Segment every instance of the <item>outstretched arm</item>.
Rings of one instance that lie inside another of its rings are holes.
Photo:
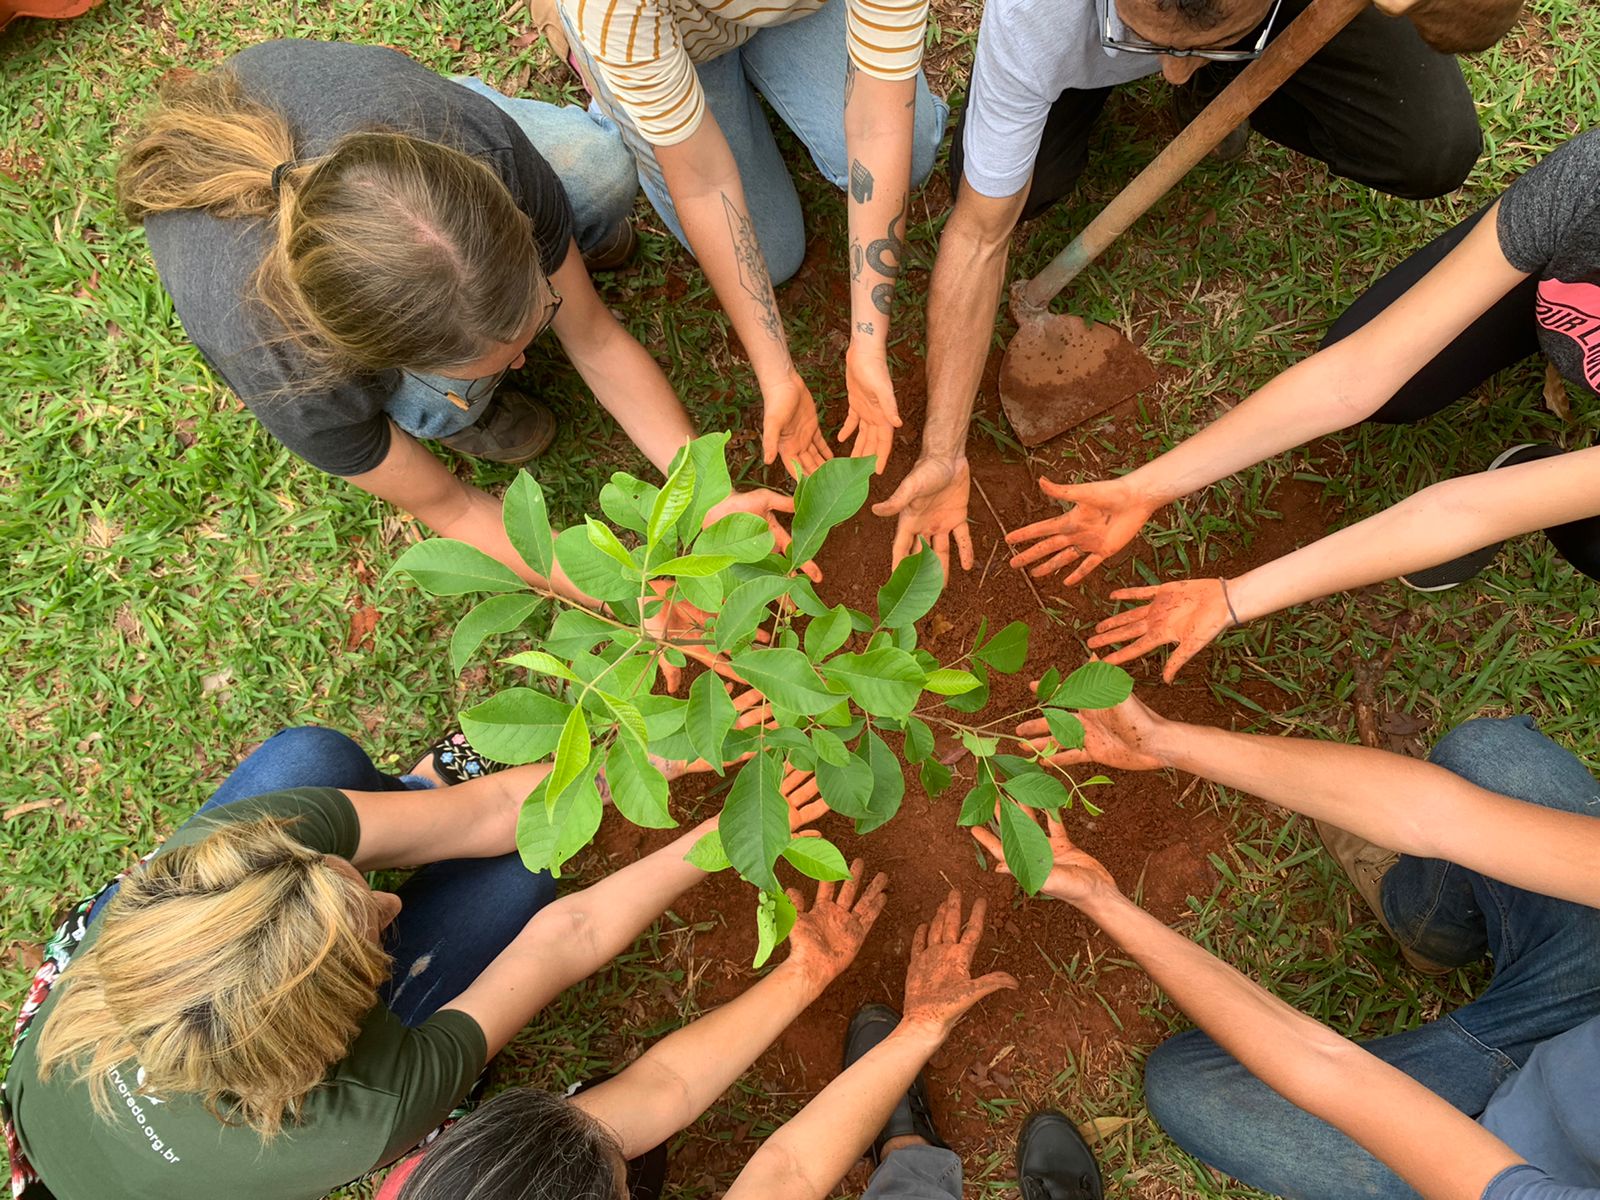
[[[1498,1174],[1523,1161],[1511,1148],[1426,1087],[1281,1001],[1127,899],[1099,863],[1074,847],[1054,817],[1048,821],[1055,865],[1043,890],[1083,911],[1129,954],[1194,1022],[1257,1077],[1289,1101],[1339,1129],[1388,1166],[1428,1200],[1477,1200]],[[972,832],[1002,867],[1005,859],[997,838],[981,827]]]
[[[1367,419],[1475,320],[1526,277],[1506,260],[1497,241],[1497,203],[1444,259],[1382,313],[1345,338],[1288,369],[1216,421],[1157,458],[1115,481],[1057,489],[1052,495],[1076,504],[1075,490],[1087,491],[1090,504],[1013,532],[1012,543],[1046,541],[1012,560],[1020,567],[1073,548],[1096,564],[1125,545],[1154,511],[1205,486],[1294,447]],[[1056,570],[1078,556],[1074,555],[1043,569]],[[1086,566],[1071,577],[1078,580],[1092,567]]]
[[[814,906],[806,912],[798,891],[789,893],[801,913],[789,938],[790,954],[784,962],[734,1000],[659,1041],[615,1077],[579,1094],[574,1102],[613,1130],[627,1159],[642,1154],[693,1123],[853,961],[886,901],[887,876],[880,873],[860,892],[863,863],[859,859],[834,899],[834,883],[819,883]]]

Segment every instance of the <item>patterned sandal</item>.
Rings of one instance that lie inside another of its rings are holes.
[[[508,765],[487,759],[475,751],[462,731],[456,730],[441,737],[430,748],[432,766],[437,775],[449,785],[463,783],[503,769]]]

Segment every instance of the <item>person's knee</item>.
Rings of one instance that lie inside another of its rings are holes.
[[[1482,134],[1475,111],[1457,113],[1417,131],[1415,136],[1402,143],[1394,167],[1395,179],[1385,190],[1403,199],[1422,200],[1437,198],[1455,191],[1466,181],[1482,152]]]
[[[803,220],[797,214],[794,222],[785,222],[782,228],[761,239],[761,248],[772,283],[776,286],[786,282],[798,272],[805,256],[805,236]]]
[[[1504,791],[1507,780],[1518,774],[1518,764],[1531,752],[1543,748],[1547,741],[1527,715],[1505,718],[1474,718],[1456,726],[1439,739],[1430,753],[1429,761],[1489,790]]]
[[[608,225],[618,224],[631,216],[640,186],[637,162],[618,134],[593,166],[593,184],[597,208],[604,214]]]
[[[1197,1029],[1168,1039],[1155,1049],[1146,1062],[1144,1080],[1146,1106],[1152,1117],[1175,1143],[1193,1155],[1204,1158],[1209,1139],[1204,1133],[1211,1123],[1208,1112],[1226,1093],[1210,1079],[1207,1063],[1217,1052],[1215,1043]]]

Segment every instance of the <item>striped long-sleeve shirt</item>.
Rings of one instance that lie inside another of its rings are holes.
[[[782,24],[816,12],[825,0],[560,0],[561,9],[591,56],[603,82],[648,142],[660,147],[684,141],[700,126],[706,108],[695,67],[741,45],[762,28]],[[877,79],[898,80],[913,77],[920,66],[929,0],[831,0],[847,4],[847,52],[858,69]]]

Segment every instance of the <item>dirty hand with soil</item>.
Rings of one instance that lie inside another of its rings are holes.
[[[974,563],[972,540],[967,518],[971,481],[968,463],[964,457],[948,460],[926,457],[920,459],[888,500],[873,504],[872,512],[879,517],[898,517],[892,553],[892,567],[917,550],[922,539],[932,544],[948,580],[950,565],[950,546],[954,540],[963,570],[970,570]]]
[[[1041,476],[1038,486],[1047,497],[1073,506],[1060,516],[1049,518],[1009,532],[1005,540],[1013,546],[1034,542],[1008,560],[1017,569],[1032,567],[1030,574],[1037,578],[1065,569],[1081,558],[1076,568],[1062,581],[1064,586],[1076,585],[1109,557],[1127,545],[1159,506],[1122,479],[1076,484],[1058,484]]]

